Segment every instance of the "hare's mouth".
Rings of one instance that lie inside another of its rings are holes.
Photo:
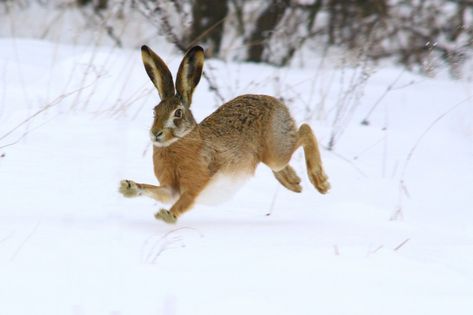
[[[159,135],[154,135],[150,130],[150,139],[153,145],[157,147],[166,147],[170,145],[179,139],[175,137],[171,129],[165,129],[161,132],[157,134]]]
[[[152,142],[154,146],[159,147],[166,147],[174,143],[180,139],[178,138],[173,138],[163,141],[157,141],[152,139]]]
[[[174,143],[180,139],[179,137],[176,137],[172,135],[168,135],[167,137],[162,139],[158,139],[154,137],[151,137],[151,141],[155,147],[166,147]]]
[[[159,138],[155,137],[152,133],[150,133],[151,141],[155,147],[166,147],[182,139],[188,135],[193,129],[194,128],[190,128],[179,133],[174,130],[170,129],[165,132],[163,138]]]

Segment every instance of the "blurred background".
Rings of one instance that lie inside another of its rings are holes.
[[[358,62],[360,58],[376,61],[389,60],[409,69],[430,76],[435,75],[439,68],[448,69],[450,75],[456,78],[469,76],[465,71],[465,62],[471,57],[473,36],[473,1],[469,0],[301,0],[177,0],[171,1],[146,0],[0,0],[0,37],[28,37],[70,44],[94,45],[109,45],[127,48],[136,48],[145,43],[162,43],[163,36],[170,45],[167,49],[184,51],[194,44],[205,45],[207,56],[224,60],[260,62],[281,66],[304,61],[314,52],[320,55],[340,54],[340,48],[345,57],[352,62]]]

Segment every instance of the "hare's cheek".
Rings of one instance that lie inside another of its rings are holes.
[[[180,127],[181,129],[182,123],[182,119],[174,119],[173,122],[174,126],[179,129]]]
[[[174,139],[174,137],[173,133],[171,129],[165,129],[163,134],[163,138],[162,142],[166,143],[167,142],[173,139]]]

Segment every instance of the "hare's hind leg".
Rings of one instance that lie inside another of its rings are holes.
[[[294,192],[301,192],[302,188],[300,185],[301,180],[293,168],[288,164],[294,151],[297,147],[298,133],[296,126],[293,120],[284,106],[275,112],[272,127],[272,131],[267,139],[266,148],[265,153],[264,151],[262,162],[271,168],[276,179],[286,188]]]
[[[172,191],[165,187],[151,185],[147,184],[139,183],[129,180],[122,180],[120,183],[119,192],[123,194],[124,197],[130,198],[144,195],[151,198],[164,203],[171,201],[172,197]]]
[[[296,192],[300,192],[302,191],[302,187],[300,185],[301,180],[300,178],[295,171],[290,165],[286,165],[282,170],[276,171],[272,170],[275,177],[283,186],[292,191]]]
[[[305,156],[308,175],[311,182],[319,192],[323,194],[327,193],[330,188],[330,183],[328,182],[328,178],[323,169],[321,158],[316,138],[308,124],[302,124],[298,131],[298,139],[297,146],[303,146]]]

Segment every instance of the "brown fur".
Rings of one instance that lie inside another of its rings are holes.
[[[304,123],[298,130],[286,106],[275,98],[264,95],[246,95],[240,96],[224,104],[199,124],[195,122],[186,100],[181,99],[183,94],[191,102],[192,93],[200,78],[203,61],[200,54],[201,50],[193,48],[184,58],[179,69],[178,76],[178,96],[167,96],[155,109],[155,118],[151,131],[151,136],[155,144],[153,151],[154,172],[161,186],[135,183],[131,181],[122,181],[120,191],[127,197],[143,194],[164,202],[176,197],[178,198],[169,211],[163,210],[156,214],[157,218],[172,224],[183,213],[192,207],[197,197],[206,187],[215,174],[222,173],[230,176],[241,174],[253,174],[258,164],[262,162],[271,168],[277,180],[288,189],[297,192],[301,192],[300,179],[292,167],[288,164],[295,150],[302,145],[304,149],[308,175],[311,182],[319,192],[326,193],[330,187],[327,177],[324,172],[316,139],[310,127]],[[171,89],[155,82],[155,77],[165,66],[161,59],[153,58],[157,65],[148,73],[158,89]],[[149,60],[149,55],[143,58],[146,67],[150,67]],[[174,114],[182,107],[181,103],[185,106],[181,116]],[[160,91],[160,95],[169,95],[170,91]]]

